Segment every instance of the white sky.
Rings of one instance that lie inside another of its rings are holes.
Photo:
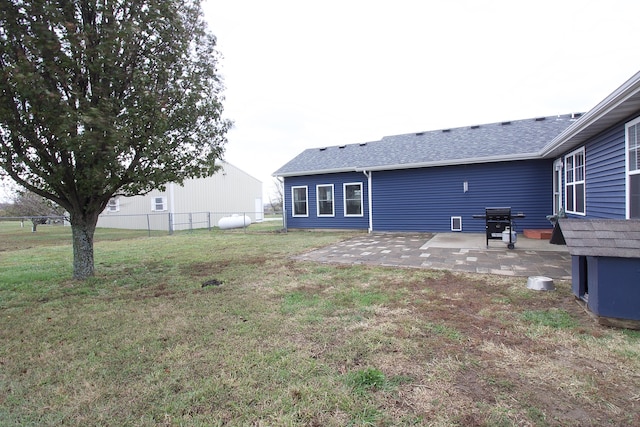
[[[265,193],[273,193],[272,173],[306,148],[372,141],[388,135],[587,111],[640,70],[640,0],[538,0],[534,1],[446,0],[325,0],[321,1],[287,0],[204,0],[203,4],[210,29],[218,38],[218,47],[223,56],[220,69],[225,81],[225,115],[236,123],[229,135],[225,159],[263,182]]]

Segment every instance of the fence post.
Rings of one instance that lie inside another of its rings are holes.
[[[211,231],[211,212],[207,212],[207,221],[208,231]]]
[[[169,223],[168,225],[169,231],[169,235],[172,235],[173,233],[173,217],[172,213],[168,213],[168,219]]]
[[[283,209],[282,213],[283,217],[283,231],[285,232],[289,231],[287,229],[287,213],[286,209]]]
[[[150,219],[149,214],[146,214],[147,219],[148,235],[150,238],[151,236]]]
[[[189,230],[190,232],[193,231],[193,224],[192,215],[191,211],[188,215],[189,223]]]

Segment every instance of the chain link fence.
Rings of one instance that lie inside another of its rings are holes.
[[[198,229],[222,229],[230,232],[234,231],[251,232],[280,231],[284,229],[283,215],[272,215],[266,216],[261,212],[190,212],[188,213],[156,213],[132,215],[123,215],[115,214],[101,215],[98,222],[98,227],[105,228],[117,228],[143,230],[147,230],[150,236],[152,232],[163,231],[170,235],[179,231],[192,231]],[[226,221],[232,226],[221,226],[224,221],[229,219],[233,221]]]
[[[279,232],[284,230],[285,226],[282,214],[265,215],[261,212],[194,212],[190,213],[157,213],[130,215],[110,214],[100,214],[97,226],[98,230],[102,228],[146,231],[149,236],[156,235],[170,235],[175,232],[186,231],[192,231],[198,229],[220,229],[226,232]],[[20,223],[20,227],[27,227],[36,232],[38,225],[51,225],[70,226],[68,218],[63,216],[25,216],[23,217],[0,217],[0,221]],[[232,219],[230,227],[219,227],[220,220]]]

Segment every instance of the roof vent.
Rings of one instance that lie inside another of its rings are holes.
[[[477,125],[473,125],[469,128],[473,129],[477,129],[481,126]]]
[[[343,149],[347,146],[345,145],[341,145],[337,147],[340,149]]]
[[[571,117],[572,119],[576,119],[582,116],[582,113],[572,113]]]
[[[320,150],[318,151],[323,151],[327,150],[327,147],[323,147],[318,149]]]
[[[424,135],[424,132],[419,132],[414,135],[419,136],[420,136]]]
[[[442,131],[443,133],[447,133],[451,131],[451,129],[443,129]]]
[[[543,121],[547,118],[544,117],[539,117],[534,119],[536,122]]]
[[[360,147],[365,146],[367,145],[366,141],[365,143],[360,143],[359,146],[362,146]]]
[[[501,125],[510,125],[511,123],[511,121],[504,121],[506,122],[501,122]]]

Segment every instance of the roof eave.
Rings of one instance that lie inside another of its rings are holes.
[[[295,176],[319,175],[323,174],[327,174],[342,173],[349,172],[360,171],[361,169],[357,167],[350,167],[346,168],[324,169],[317,170],[301,171],[297,171],[280,173],[276,172],[271,175],[274,177],[283,177],[283,178]]]
[[[357,171],[380,171],[406,169],[411,169],[432,167],[445,166],[450,166],[464,164],[469,164],[490,163],[510,161],[530,160],[541,159],[540,155],[537,153],[523,153],[519,154],[496,156],[476,158],[452,159],[437,161],[402,164],[365,167],[356,168]]]
[[[638,72],[593,108],[583,115],[573,124],[564,130],[540,151],[540,157],[553,157],[561,154],[587,141],[587,140],[628,117],[640,108],[640,72]]]

